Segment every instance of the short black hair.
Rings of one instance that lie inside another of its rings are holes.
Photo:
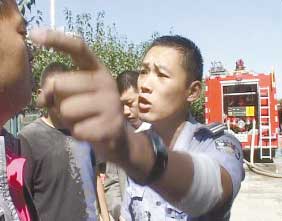
[[[193,80],[197,80],[201,81],[203,76],[203,59],[200,50],[194,42],[187,38],[183,37],[179,35],[165,35],[167,36],[162,36],[155,39],[150,46],[148,50],[156,46],[172,47],[173,48],[180,51],[183,55],[183,66],[185,69],[188,75],[193,77]]]
[[[124,71],[118,75],[116,81],[117,79],[117,84],[120,95],[121,94],[125,91],[131,87],[132,87],[137,90],[137,82],[139,74],[139,72],[135,71]]]
[[[44,85],[47,78],[54,75],[55,74],[59,72],[66,72],[68,69],[66,65],[62,63],[58,62],[52,62],[54,63],[50,63],[43,71],[41,75],[40,82],[40,87],[42,87]]]

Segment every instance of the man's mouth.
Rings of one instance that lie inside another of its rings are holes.
[[[145,98],[141,96],[139,96],[138,102],[139,110],[141,113],[148,112],[152,105],[150,101],[149,101]]]

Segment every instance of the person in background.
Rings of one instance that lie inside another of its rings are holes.
[[[140,127],[142,123],[138,116],[138,93],[137,82],[139,74],[137,71],[124,71],[118,75],[117,80],[116,78],[118,88],[120,95],[120,99],[123,106],[123,111],[124,115],[130,124],[130,125],[136,129]]]
[[[45,115],[23,128],[19,135],[22,149],[22,154],[27,160],[25,178],[39,213],[41,221],[60,220],[94,220],[98,220],[98,213],[96,205],[95,170],[95,157],[90,145],[85,142],[78,141],[72,137],[69,130],[68,131],[60,118],[60,113],[52,108],[47,108]],[[57,74],[61,74],[67,71],[67,67],[61,63],[54,62],[48,65],[42,73],[40,81],[40,87],[42,88],[47,80],[51,80]],[[98,180],[97,188],[101,191],[101,185]],[[103,221],[107,220],[102,213]],[[102,194],[97,194],[102,198]],[[41,92],[39,88],[39,97]]]
[[[118,88],[120,95],[120,99],[123,106],[123,111],[124,115],[128,122],[132,127],[136,129],[140,127],[142,123],[138,117],[138,96],[137,81],[139,73],[136,71],[124,71],[118,75],[117,80],[116,78]],[[120,215],[120,211],[126,179],[126,175],[122,169],[116,165],[110,162],[106,163],[105,181],[104,185],[108,208],[110,213],[114,220],[119,220]]]

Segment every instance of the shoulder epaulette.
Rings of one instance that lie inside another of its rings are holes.
[[[207,127],[213,135],[219,135],[217,134],[225,133],[223,132],[227,129],[225,125],[221,123],[215,122],[214,123],[208,124]]]

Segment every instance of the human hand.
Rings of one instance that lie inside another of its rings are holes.
[[[125,131],[124,122],[119,96],[116,84],[109,71],[90,50],[87,46],[81,39],[68,36],[63,33],[50,30],[39,29],[31,32],[31,39],[38,45],[53,49],[64,53],[71,56],[74,63],[79,69],[68,73],[61,73],[55,76],[44,85],[43,90],[38,99],[38,105],[41,107],[51,107],[57,109],[63,121],[71,131],[73,136],[78,139],[88,141],[95,144],[95,152],[97,152],[107,159],[117,157],[117,143],[122,142],[121,140]]]

